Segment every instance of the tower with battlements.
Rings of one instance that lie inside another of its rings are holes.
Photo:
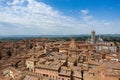
[[[74,39],[71,39],[70,44],[70,46],[69,44],[70,48],[75,49],[76,48],[76,44]]]

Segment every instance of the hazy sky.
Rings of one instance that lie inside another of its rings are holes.
[[[60,35],[79,34],[89,34],[93,29],[95,30],[97,34],[120,34],[120,0],[0,0],[0,35]]]

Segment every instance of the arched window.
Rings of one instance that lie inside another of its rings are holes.
[[[113,44],[109,45],[112,46],[113,46]]]

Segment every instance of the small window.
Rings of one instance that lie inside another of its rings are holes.
[[[94,76],[94,73],[90,73],[89,76],[92,77]]]
[[[113,44],[110,45],[113,46]]]

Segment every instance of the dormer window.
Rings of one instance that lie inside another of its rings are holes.
[[[89,73],[89,76],[92,77],[94,76],[94,73]]]

